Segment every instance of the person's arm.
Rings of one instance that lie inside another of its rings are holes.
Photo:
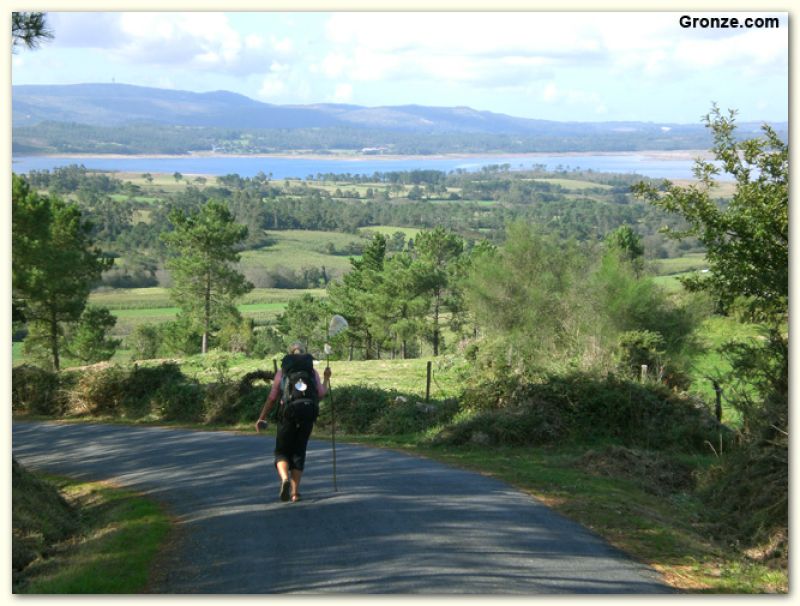
[[[315,376],[317,381],[318,389],[318,397],[320,400],[326,396],[329,390],[330,384],[330,380],[331,372],[330,367],[326,367],[324,374],[324,380],[320,382],[320,377],[318,371],[314,368]]]
[[[257,432],[260,432],[262,422],[266,422],[267,417],[272,409],[279,395],[279,388],[282,376],[280,369],[274,377],[271,389],[259,416],[256,425]]]

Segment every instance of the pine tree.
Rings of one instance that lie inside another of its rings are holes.
[[[84,220],[78,207],[54,197],[41,196],[32,190],[24,178],[14,175],[12,189],[12,275],[14,307],[28,323],[31,332],[26,341],[26,350],[32,352],[45,349],[54,369],[59,370],[65,323],[74,323],[80,319],[93,284],[99,280],[102,272],[112,266],[113,259],[103,257],[101,251],[94,247],[90,236],[92,225]]]
[[[170,294],[182,311],[202,333],[201,353],[207,353],[210,334],[218,328],[226,318],[237,317],[238,313],[234,300],[254,288],[233,266],[241,258],[235,248],[247,238],[247,228],[234,222],[233,216],[225,204],[212,200],[205,204],[197,213],[188,215],[178,209],[169,215],[175,230],[161,236],[172,254],[165,265],[170,270],[174,285]]]

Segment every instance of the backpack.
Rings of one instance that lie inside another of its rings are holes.
[[[289,354],[282,359],[281,366],[282,375],[281,386],[281,401],[280,420],[298,423],[308,421],[315,422],[319,412],[319,402],[317,384],[313,366],[313,357],[309,354]]]

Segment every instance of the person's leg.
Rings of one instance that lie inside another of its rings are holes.
[[[299,487],[303,471],[296,468],[291,470],[291,494],[292,500],[297,500],[299,497]]]
[[[290,478],[289,464],[287,460],[282,459],[277,461],[275,465],[279,476],[282,481]]]
[[[304,468],[307,446],[313,427],[313,421],[308,421],[300,424],[296,429],[290,466],[291,472],[292,498],[293,502],[300,499],[299,487]]]
[[[286,456],[290,453],[291,434],[287,425],[282,423],[278,425],[276,434],[275,459],[275,466],[280,478],[280,487],[279,498],[283,501],[288,501],[292,492],[291,481],[290,456]]]

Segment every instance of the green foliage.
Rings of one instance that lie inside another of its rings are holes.
[[[12,277],[14,298],[21,302],[24,316],[30,325],[35,337],[27,347],[47,350],[53,369],[59,370],[63,336],[63,324],[78,321],[84,309],[91,287],[100,277],[102,271],[110,267],[114,260],[102,256],[100,251],[94,247],[90,236],[91,225],[83,219],[81,212],[76,206],[52,197],[44,197],[33,191],[25,179],[13,174],[12,209]]]
[[[308,352],[320,355],[327,340],[327,327],[331,315],[325,300],[315,298],[309,294],[305,294],[302,298],[293,300],[288,303],[283,313],[278,317],[277,328],[283,337],[283,342],[281,350],[294,341],[300,341],[305,345]]]
[[[59,416],[63,411],[64,402],[60,395],[60,382],[58,373],[53,372],[34,366],[25,364],[13,367],[11,393],[12,411],[16,413],[52,416]]]
[[[202,333],[202,352],[206,353],[211,332],[218,328],[223,319],[238,316],[233,301],[254,287],[232,266],[240,260],[235,247],[247,237],[247,228],[236,223],[226,203],[211,201],[201,207],[197,213],[188,216],[181,210],[176,210],[169,215],[175,230],[162,235],[172,255],[167,262],[167,268],[171,270],[174,283],[171,296]]]
[[[38,558],[47,558],[53,553],[55,544],[68,538],[79,530],[79,513],[66,502],[53,485],[37,477],[28,471],[14,459],[12,459],[12,570],[15,578],[29,564]]]
[[[718,438],[718,425],[701,404],[654,383],[639,384],[609,376],[604,378],[580,373],[553,377],[543,383],[525,383],[512,378],[485,382],[467,389],[462,400],[463,415],[431,438],[434,444],[541,445],[569,442],[582,443],[609,441],[626,446],[660,450],[669,449],[700,452],[707,450],[707,442]]]
[[[700,493],[710,508],[708,519],[717,536],[732,537],[743,547],[762,551],[761,560],[777,559],[787,562],[789,549],[788,533],[789,525],[789,480],[787,471],[789,466],[789,435],[778,430],[772,438],[759,441],[748,441],[738,448],[725,451],[719,462],[705,478]]]
[[[612,248],[617,250],[622,255],[624,259],[630,263],[638,275],[643,269],[644,247],[640,236],[628,225],[623,225],[613,231],[607,236],[606,241]]]
[[[239,353],[248,355],[252,353],[255,345],[254,326],[253,320],[248,318],[242,318],[238,319],[233,319],[223,324],[217,335],[217,345],[226,351],[232,353]]]
[[[42,12],[12,12],[12,27],[11,31],[12,41],[12,53],[16,52],[18,46],[24,46],[29,49],[36,49],[42,42],[53,38],[53,32],[48,28],[46,13]]]
[[[127,337],[125,341],[128,349],[132,352],[131,357],[132,361],[152,359],[158,357],[162,339],[161,332],[159,326],[152,324],[139,324],[134,329]]]
[[[113,356],[122,340],[111,338],[107,336],[118,320],[105,308],[90,305],[85,308],[77,325],[70,336],[67,348],[69,355],[85,363],[89,364],[108,360]]]
[[[187,314],[179,313],[175,320],[163,323],[159,327],[159,332],[161,340],[163,353],[178,354],[193,355],[201,351],[202,335],[194,322]]]
[[[204,403],[204,392],[202,387],[194,382],[184,382],[178,383],[170,382],[164,384],[153,394],[152,403],[153,409],[158,412],[161,419],[168,421],[191,422],[198,422],[202,420],[205,414]]]
[[[476,256],[466,282],[466,301],[478,324],[492,342],[490,357],[507,359],[506,364],[527,372],[536,372],[575,356],[583,346],[588,335],[585,325],[590,301],[586,295],[588,257],[573,243],[564,243],[551,236],[543,235],[535,228],[522,223],[509,225],[506,241],[500,249],[484,251]],[[486,357],[480,363],[490,363]]]
[[[706,291],[717,300],[720,308],[730,310],[743,309],[745,318],[763,323],[766,331],[760,343],[732,343],[722,348],[731,358],[731,371],[725,382],[732,393],[727,399],[741,412],[743,420],[741,440],[734,451],[727,454],[718,471],[709,481],[708,500],[720,509],[723,524],[733,527],[742,539],[750,544],[772,539],[771,534],[783,534],[788,524],[788,399],[789,391],[787,334],[789,274],[788,168],[789,148],[770,126],[763,126],[763,137],[737,141],[734,111],[724,117],[715,105],[705,121],[714,138],[713,153],[724,171],[735,178],[735,193],[726,204],[717,203],[711,196],[720,169],[710,162],[698,162],[695,171],[700,182],[698,186],[680,187],[665,182],[660,189],[644,185],[637,187],[638,194],[652,203],[685,218],[689,225],[685,231],[674,233],[674,237],[695,236],[705,245],[710,271],[684,281],[688,289]]]
[[[165,385],[182,383],[188,381],[176,363],[166,362],[155,366],[144,366],[134,365],[124,379],[124,386],[123,410],[126,417],[131,418],[138,418],[154,413],[153,397]]]
[[[677,238],[696,236],[705,247],[710,272],[686,281],[687,288],[711,292],[726,307],[738,298],[747,299],[749,316],[758,320],[782,318],[788,310],[788,244],[789,240],[788,203],[788,147],[768,125],[763,127],[764,137],[738,141],[735,135],[735,112],[731,111],[726,118],[715,105],[705,120],[714,137],[713,151],[723,170],[736,179],[736,192],[726,205],[718,204],[712,197],[716,176],[721,171],[713,163],[698,161],[695,171],[700,184],[681,188],[666,181],[660,188],[641,184],[635,189],[638,195],[669,212],[679,214],[687,220],[689,226],[686,230],[670,232]]]
[[[74,387],[69,391],[69,409],[72,414],[82,415],[86,414],[100,416],[123,416],[123,404],[126,399],[126,380],[129,375],[129,371],[119,365],[112,365],[103,368],[91,370],[80,374]]]
[[[332,395],[334,403],[329,396],[322,400],[318,422],[321,427],[330,427],[334,409],[337,430],[345,433],[362,434],[399,435],[422,431],[446,422],[454,415],[459,405],[456,400],[437,400],[429,403],[419,402],[419,396],[411,394],[384,390],[378,387],[363,384],[334,387]]]

